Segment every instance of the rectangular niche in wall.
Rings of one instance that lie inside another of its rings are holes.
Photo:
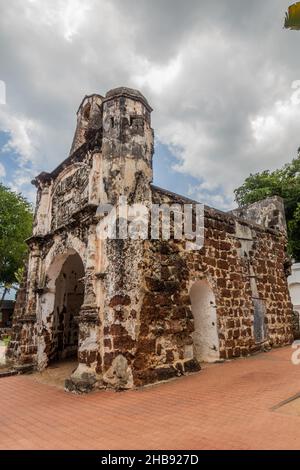
[[[253,299],[254,311],[254,336],[256,343],[260,343],[264,341],[266,337],[265,313],[265,306],[262,299]]]

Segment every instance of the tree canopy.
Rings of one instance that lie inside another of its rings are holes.
[[[244,184],[235,190],[235,199],[239,206],[242,206],[253,203],[271,196],[281,196],[284,200],[289,242],[288,247],[289,253],[296,261],[300,261],[300,148],[298,151],[298,157],[291,162],[285,165],[280,169],[273,171],[266,170],[260,173],[252,174],[245,180]]]
[[[33,217],[31,204],[20,194],[14,192],[0,183],[0,286],[5,287],[18,282],[19,273],[25,261],[27,253],[27,246],[25,241],[31,234]]]

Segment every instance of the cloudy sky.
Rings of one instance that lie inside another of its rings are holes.
[[[25,0],[0,0],[0,79],[6,83],[6,104],[0,104],[0,180],[34,200],[34,188],[29,184],[32,177],[41,171],[51,170],[67,156],[73,136],[76,110],[83,96],[94,92],[102,94],[114,87],[123,85],[140,89],[153,107],[153,125],[156,137],[154,180],[156,184],[225,210],[234,207],[233,191],[249,173],[280,166],[295,156],[300,143],[300,61],[299,52],[300,32],[283,30],[284,15],[292,0]]]

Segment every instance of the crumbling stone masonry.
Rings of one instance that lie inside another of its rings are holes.
[[[86,96],[79,107],[76,130],[69,157],[51,173],[42,173],[33,181],[37,188],[37,202],[33,235],[28,241],[30,252],[24,283],[20,287],[14,319],[13,334],[8,353],[9,359],[20,367],[32,365],[42,371],[51,361],[75,355],[79,366],[66,382],[67,389],[80,392],[103,387],[129,389],[200,370],[200,361],[215,361],[246,356],[256,351],[289,344],[292,340],[292,309],[286,279],[289,265],[286,253],[286,236],[283,204],[278,197],[227,214],[205,206],[205,245],[200,251],[186,251],[185,240],[164,240],[100,239],[97,234],[97,224],[106,222],[106,215],[99,221],[98,204],[118,204],[119,196],[125,195],[130,203],[143,203],[150,207],[151,203],[192,203],[187,199],[152,185],[153,132],[150,119],[151,107],[139,91],[119,87],[108,92],[105,97],[98,95]]]

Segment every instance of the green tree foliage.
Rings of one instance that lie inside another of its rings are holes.
[[[296,261],[300,261],[300,149],[299,149],[297,158],[290,163],[285,165],[281,168],[272,172],[268,170],[255,174],[251,174],[245,181],[243,185],[235,190],[235,199],[239,206],[250,204],[268,197],[277,195],[284,199],[289,241],[288,249],[290,254]]]
[[[32,212],[32,208],[28,201],[20,194],[15,193],[0,183],[0,285],[3,288],[8,288],[19,281],[19,274],[27,255],[27,246],[25,241],[31,234],[33,217]]]

